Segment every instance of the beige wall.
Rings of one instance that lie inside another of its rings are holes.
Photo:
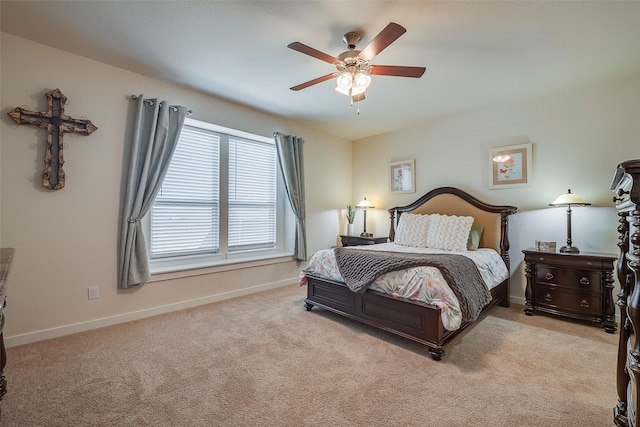
[[[1,174],[0,246],[17,248],[9,283],[4,334],[9,346],[133,319],[296,282],[300,266],[292,261],[223,271],[149,283],[134,291],[118,292],[116,288],[119,213],[125,137],[132,104],[130,94],[157,97],[193,110],[193,118],[267,136],[278,130],[305,138],[308,243],[310,252],[335,244],[340,225],[337,208],[351,202],[351,144],[300,124],[230,103],[196,92],[3,33],[1,37]],[[88,136],[65,135],[66,187],[57,191],[46,190],[41,185],[44,131],[31,126],[18,126],[5,114],[16,107],[25,105],[34,110],[46,110],[44,93],[58,87],[70,100],[64,111],[74,117],[87,116],[99,129]],[[88,301],[87,288],[93,285],[100,286],[100,299]]]
[[[573,209],[573,242],[583,250],[617,254],[617,216],[611,200],[610,183],[617,164],[624,160],[640,158],[640,74],[604,84],[518,104],[486,109],[424,124],[392,133],[353,142],[353,198],[365,195],[379,208],[372,212],[368,226],[377,234],[386,235],[388,228],[387,208],[408,204],[429,190],[441,186],[459,187],[490,203],[516,205],[520,212],[511,218],[512,301],[523,303],[525,286],[521,250],[532,246],[535,240],[554,240],[561,244],[566,241],[566,209],[547,207],[549,203],[569,188],[592,202],[595,207],[582,207]],[[528,187],[493,190],[489,189],[489,152],[490,148],[533,142],[533,174],[531,183]],[[416,158],[417,190],[414,194],[389,195],[388,172],[389,161]],[[424,102],[439,102],[427,98]]]

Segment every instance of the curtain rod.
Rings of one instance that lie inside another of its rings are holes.
[[[131,95],[131,98],[134,100],[138,99],[138,96],[136,95]],[[154,102],[150,99],[145,99],[144,102],[148,102],[151,103]],[[193,111],[191,110],[187,110],[187,113],[190,115],[194,114],[193,113]]]

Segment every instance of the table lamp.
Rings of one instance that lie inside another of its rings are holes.
[[[374,208],[374,207],[371,202],[366,199],[366,197],[364,197],[362,201],[359,202],[356,206],[356,207],[364,210],[364,229],[360,236],[363,237],[370,237],[374,236],[370,233],[366,233],[366,221],[367,209],[370,208]]]
[[[570,188],[566,193],[559,196],[551,203],[548,205],[553,206],[567,206],[567,245],[560,248],[559,252],[564,253],[580,253],[579,248],[572,246],[571,229],[571,206],[586,206],[592,204],[587,202],[580,196],[571,192]]]

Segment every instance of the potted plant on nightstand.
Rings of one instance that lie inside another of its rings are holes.
[[[356,212],[356,208],[351,205],[347,205],[347,210],[346,217],[348,222],[347,229],[347,235],[354,235],[354,223]]]

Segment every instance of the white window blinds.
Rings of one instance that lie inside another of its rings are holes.
[[[276,246],[276,157],[275,144],[254,141],[233,137],[229,138],[229,212],[228,247],[230,252],[251,249],[272,248]]]
[[[194,255],[224,255],[228,253],[277,248],[277,213],[278,203],[277,157],[275,143],[265,138],[256,140],[243,136],[230,135],[207,127],[190,126],[185,124],[161,189],[151,209],[150,221],[150,258],[159,260]],[[227,219],[227,223],[220,224],[221,219]]]
[[[220,139],[217,133],[189,126],[184,126],[162,187],[151,210],[151,258],[159,258],[180,255],[190,255],[212,253],[217,253],[219,249],[219,179]]]

